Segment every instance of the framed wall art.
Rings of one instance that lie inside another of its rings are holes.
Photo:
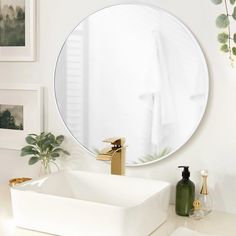
[[[0,61],[34,61],[35,59],[35,0],[0,0]]]
[[[43,131],[43,113],[42,109],[43,99],[43,91],[42,87],[38,87],[30,86],[25,87],[1,86],[0,89],[0,148],[13,149],[20,150],[25,144],[25,138],[28,134],[33,133],[39,133]]]

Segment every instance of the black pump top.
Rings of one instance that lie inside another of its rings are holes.
[[[184,168],[184,171],[183,169],[182,175],[183,179],[187,179],[188,180],[190,176],[189,167],[190,166],[178,166],[178,168]]]

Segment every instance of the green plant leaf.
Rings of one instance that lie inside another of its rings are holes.
[[[58,146],[54,147],[54,149],[53,147],[52,152],[59,152],[63,151],[63,149],[58,147]]]
[[[236,43],[236,33],[234,33],[233,38],[234,43]]]
[[[235,4],[236,0],[230,0],[230,2],[233,6]]]
[[[38,154],[38,151],[32,146],[26,146],[21,149],[21,154],[19,155],[24,156],[32,154]]]
[[[56,152],[60,152],[64,151],[62,148],[56,147],[51,151]]]
[[[42,134],[36,136],[37,141],[38,140],[40,140],[44,137],[44,133],[40,133]]]
[[[229,18],[227,15],[223,14],[222,14],[218,16],[216,20],[216,26],[219,28],[224,28],[228,27],[229,23],[230,25]]]
[[[70,154],[68,151],[64,150],[62,152],[67,155],[71,155]]]
[[[37,145],[40,147],[42,147],[42,145],[44,142],[45,137],[44,133],[42,133],[36,137]]]
[[[67,155],[69,155],[71,154],[67,151],[61,148],[56,147],[56,148],[53,149],[52,152],[62,152]]]
[[[225,44],[227,41],[229,37],[228,34],[224,33],[220,33],[219,35],[218,33],[218,41],[221,43]]]
[[[51,143],[54,143],[56,140],[55,136],[51,133],[48,133],[46,136],[47,139],[51,141]]]
[[[42,143],[42,148],[44,151],[49,148],[51,147],[51,140],[44,140],[46,141]]]
[[[62,135],[60,135],[56,137],[56,140],[59,145],[64,141],[64,136]]]
[[[52,144],[53,147],[56,148],[54,147],[59,147],[60,145],[60,144],[56,142]]]
[[[235,55],[236,57],[236,47],[233,47],[232,50],[233,55]]]
[[[216,5],[218,5],[222,3],[222,0],[211,0],[213,4],[214,3]]]
[[[32,145],[36,144],[37,140],[36,142],[36,139],[29,135],[29,137],[28,135],[25,139],[27,143]]]
[[[51,155],[51,157],[55,157],[53,158],[58,157],[61,155],[57,152],[52,152]]]
[[[234,7],[234,10],[232,14],[233,19],[236,20],[236,7]]]
[[[227,53],[228,51],[229,53],[229,49],[227,44],[223,44],[225,45],[222,45],[221,50],[222,51]]]
[[[39,161],[39,158],[37,156],[33,156],[29,159],[28,164],[31,165],[32,165]]]

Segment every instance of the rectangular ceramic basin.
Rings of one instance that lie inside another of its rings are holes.
[[[38,231],[59,235],[68,236],[147,236],[165,221],[167,217],[167,210],[169,202],[170,188],[169,183],[160,181],[122,176],[99,174],[77,171],[62,171],[27,182],[11,188],[12,205],[13,209],[14,219],[17,226]]]

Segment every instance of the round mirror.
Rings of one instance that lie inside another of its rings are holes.
[[[196,40],[187,28],[173,16],[161,9],[145,5],[129,4],[123,4],[106,8],[91,15],[82,21],[71,33],[67,39],[60,53],[56,67],[55,80],[55,90],[58,107],[61,115],[68,129],[78,142],[95,154],[104,147],[103,139],[114,137],[125,137],[127,146],[126,165],[138,165],[158,161],[168,156],[185,144],[197,128],[203,116],[206,107],[208,95],[208,73],[206,63],[202,52]]]

